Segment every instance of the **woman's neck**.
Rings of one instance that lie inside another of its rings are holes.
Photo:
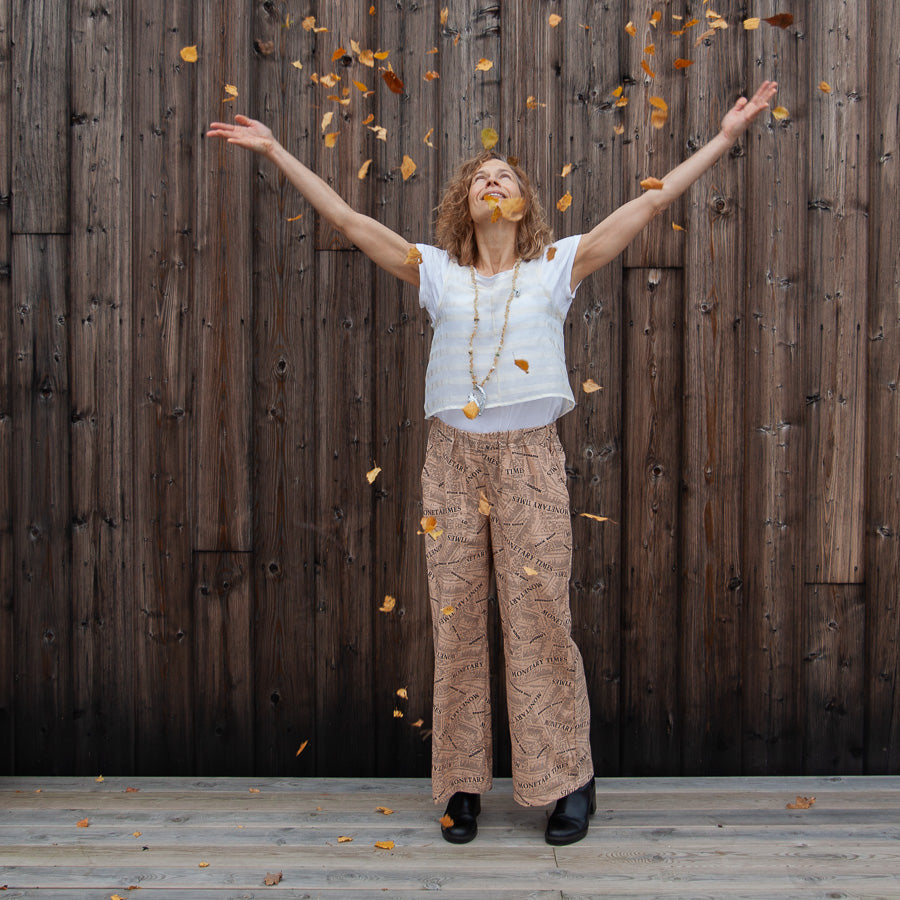
[[[513,268],[516,260],[516,231],[502,226],[513,223],[499,222],[490,225],[489,230],[485,231],[476,227],[475,234],[477,249],[477,257],[475,263],[475,269],[479,274],[490,276]]]

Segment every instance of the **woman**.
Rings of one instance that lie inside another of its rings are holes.
[[[741,97],[723,119],[720,134],[664,177],[662,186],[626,203],[588,232],[553,243],[531,183],[519,168],[488,152],[462,164],[438,208],[437,247],[411,243],[380,223],[351,209],[329,186],[282,147],[262,123],[238,114],[234,124],[212,123],[208,134],[264,155],[276,164],[312,206],[380,267],[419,288],[420,305],[430,314],[434,333],[426,379],[425,415],[432,419],[422,476],[424,513],[435,518],[443,533],[426,550],[435,653],[432,783],[435,803],[448,802],[441,832],[450,843],[465,843],[476,837],[481,795],[492,787],[491,731],[486,624],[488,581],[493,566],[502,620],[515,800],[526,807],[556,802],[544,835],[550,845],[570,844],[584,837],[595,806],[594,776],[589,743],[589,708],[581,656],[572,639],[568,595],[571,554],[571,531],[563,455],[554,421],[575,406],[564,360],[563,322],[580,281],[616,257],[642,229],[719,159],[775,95],[777,84],[765,81],[749,101]]]

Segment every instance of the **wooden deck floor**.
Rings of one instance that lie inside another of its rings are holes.
[[[68,900],[118,897],[138,900],[284,897],[305,898],[402,898],[433,891],[450,898],[576,898],[600,897],[783,898],[900,897],[900,777],[833,778],[597,779],[598,810],[587,838],[576,845],[552,849],[542,839],[548,809],[523,809],[512,802],[510,782],[499,780],[484,801],[476,842],[457,847],[442,841],[427,780],[119,778],[0,778],[0,883],[5,898],[35,897]],[[816,798],[809,810],[786,809],[797,795]],[[282,872],[278,886],[264,886],[265,875]],[[394,841],[393,850],[376,849],[376,841]]]

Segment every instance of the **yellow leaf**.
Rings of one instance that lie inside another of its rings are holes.
[[[497,209],[502,217],[509,221],[519,221],[524,217],[526,209],[526,200],[522,197],[512,197],[502,199],[497,205]]]
[[[204,868],[209,867],[209,863],[205,861],[201,861],[198,865],[198,867]]]
[[[539,103],[535,97],[531,95],[529,95],[526,100],[526,104],[527,108],[531,109],[535,109],[539,107],[546,107],[546,104],[542,103]]]
[[[612,92],[612,96],[618,97],[622,96],[623,92],[623,87],[624,86],[620,85]]]
[[[417,167],[413,160],[408,155],[404,155],[401,166],[401,172],[404,182],[415,172]]]
[[[373,54],[376,60],[382,61],[387,59],[389,55],[390,51],[378,51]]]
[[[142,834],[143,833],[139,831],[135,831],[134,833],[133,831],[133,837],[140,837]]]
[[[236,86],[232,84],[225,84],[224,89],[227,94],[232,97],[238,97],[238,92]]]
[[[615,135],[620,135],[624,133],[624,125],[620,124],[615,125],[613,130]]]
[[[390,850],[394,849],[394,841],[388,840],[390,841],[379,841],[375,842],[374,846],[379,849]]]
[[[76,823],[76,827],[85,828],[89,827],[89,818],[84,818]]]
[[[627,97],[622,96],[613,104],[617,107],[623,107],[627,105],[629,101]]]
[[[306,747],[308,743],[308,740],[304,740],[301,744],[297,751],[295,755],[298,756],[301,754]]]
[[[668,112],[657,109],[651,111],[651,123],[654,128],[661,129],[665,124],[668,118]]]
[[[197,45],[193,45],[189,46],[186,46],[181,49],[180,54],[181,58],[186,62],[193,63],[197,62],[198,58]]]
[[[376,139],[386,142],[386,129],[382,126],[369,126],[369,129],[376,134]]]
[[[260,793],[260,789],[252,787],[248,789],[248,792],[255,793]]]
[[[664,185],[662,181],[654,177],[647,177],[640,182],[641,187],[646,190],[657,190],[662,189]]]
[[[448,18],[449,8],[445,7],[440,10],[440,25],[446,25]]]
[[[475,67],[476,71],[486,71],[490,70],[493,66],[493,62],[490,60],[485,58],[481,58],[478,62]]]
[[[446,605],[441,610],[442,614],[446,616],[451,616],[455,612],[455,608],[451,605]]]
[[[434,144],[429,140],[434,131],[433,127],[428,131],[423,139],[423,143],[432,148],[434,147]]]
[[[103,783],[104,781],[104,776],[100,775],[99,774],[95,780],[96,783]]]
[[[471,419],[475,419],[479,413],[479,408],[476,402],[473,400],[467,403],[462,409],[467,418]]]
[[[339,836],[337,840],[338,840],[338,843],[350,842],[354,839],[353,838],[349,836]]]
[[[660,11],[654,11],[651,16],[649,22],[650,25],[655,28],[660,20],[662,15]]]
[[[398,689],[397,688],[396,695],[404,699],[408,699],[408,691],[406,687]]]
[[[580,516],[594,520],[599,522],[612,521],[607,517],[605,517],[593,514],[587,513],[581,513]]]
[[[562,17],[554,13],[549,16],[548,22],[551,28],[556,28],[562,20]]]
[[[357,89],[363,93],[366,93],[369,89],[364,83],[354,80],[352,82]]]
[[[341,79],[341,77],[333,73],[320,77],[320,82],[327,87],[334,87]]]
[[[320,125],[320,130],[324,133],[330,124],[332,120],[334,115],[334,111],[327,111],[323,116]]]
[[[532,577],[536,576],[538,573],[538,571],[528,566],[523,566],[524,572],[527,576]]]
[[[406,265],[421,265],[423,262],[423,258],[421,252],[414,245],[410,245],[404,263]]]
[[[303,215],[303,213],[301,213],[297,215],[286,219],[286,221],[291,222],[299,220]]]
[[[560,172],[561,177],[566,177],[572,170],[572,163],[568,163],[563,166],[561,173]]]
[[[745,30],[755,30],[759,27],[761,20],[759,17],[751,17],[744,20],[742,24]]]
[[[374,52],[370,49],[360,51],[358,58],[359,58],[359,62],[369,67],[374,68]]]
[[[625,25],[625,31],[632,37],[636,35],[636,28],[631,20]]]
[[[478,509],[479,513],[485,516],[490,516],[492,506],[484,495],[483,490],[479,495]]]
[[[357,176],[359,180],[364,180],[367,175],[370,166],[372,162],[371,158],[365,161],[358,171]]]
[[[778,121],[784,120],[788,118],[790,114],[786,108],[782,106],[776,106],[772,111],[772,117]]]
[[[723,19],[720,18],[715,20],[710,23],[711,29],[715,30],[716,29],[723,30],[728,28],[727,22]]]
[[[331,61],[334,62],[341,58],[345,55],[345,47],[339,47],[333,52],[332,56]]]
[[[668,106],[666,102],[661,98],[657,96],[650,96],[649,101],[650,105],[660,110],[664,111],[668,111]]]
[[[525,373],[529,373],[529,365],[527,361],[523,359],[515,359],[514,364],[525,372]]]
[[[499,142],[499,136],[496,130],[490,127],[481,129],[481,141],[485,150],[490,150]]]
[[[558,200],[556,205],[558,210],[562,212],[566,211],[570,206],[572,202],[572,194],[568,191]]]
[[[392,612],[396,605],[396,600],[393,596],[389,595],[385,595],[384,600],[382,604],[379,608],[379,611],[384,612]]]
[[[602,389],[603,388],[592,379],[588,379],[582,383],[582,388],[584,392],[589,394]]]
[[[681,231],[681,232],[685,231],[685,228],[679,225],[673,221],[671,224],[672,224],[672,229],[675,231]]]
[[[301,24],[304,30],[311,31],[315,28],[315,16],[308,16],[302,20]]]
[[[393,814],[393,810],[390,808],[382,806],[378,806],[380,807],[376,807],[376,812],[380,812],[384,815],[389,815]]]
[[[412,728],[413,727],[421,728],[424,723],[424,721],[421,717],[414,722],[410,723]]]
[[[325,134],[324,139],[326,147],[333,148],[336,144],[339,132]]]
[[[825,93],[831,93],[832,89],[830,85],[825,81],[821,81],[818,86],[819,90]]]
[[[395,708],[393,711],[393,717],[396,718],[402,718],[404,714],[403,713],[400,709]]]
[[[443,530],[436,527],[437,523],[435,517],[431,516],[423,516],[420,521],[421,530],[418,531],[417,534],[429,534],[436,540],[443,532]]]

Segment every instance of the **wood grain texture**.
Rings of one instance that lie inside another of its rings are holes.
[[[193,424],[194,502],[196,506],[194,549],[202,551],[252,551],[250,474],[251,424],[250,390],[252,369],[250,216],[252,210],[249,154],[233,154],[226,142],[202,137],[210,121],[233,116],[236,103],[250,92],[249,50],[251,46],[250,8],[237,0],[225,0],[213,7],[201,2],[194,5],[194,36],[206,49],[193,74],[195,111],[189,134],[195,152],[194,249],[196,256],[193,290],[196,312],[193,338],[197,360],[194,370],[196,415]],[[224,85],[234,85],[239,97],[230,101]]]
[[[72,37],[71,76],[73,106],[77,111],[72,139],[71,192],[83,201],[72,206],[69,248],[71,271],[93,273],[93,278],[73,277],[68,298],[69,311],[72,532],[73,685],[76,733],[76,769],[81,772],[126,771],[133,765],[133,729],[131,681],[133,646],[132,593],[127,583],[133,576],[131,414],[129,380],[121,375],[132,370],[131,271],[131,142],[123,142],[130,89],[126,63],[130,22],[121,6],[99,16],[92,0],[79,0],[70,6]]]
[[[315,645],[316,498],[317,484],[316,392],[319,375],[316,339],[318,309],[326,303],[315,288],[314,213],[275,167],[258,157],[252,163],[254,181],[253,280],[254,325],[253,436],[253,665],[255,769],[271,775],[286,771],[309,775],[315,771],[315,750],[310,746],[298,759],[296,749],[313,735],[316,712]],[[255,5],[253,32],[256,40],[273,44],[272,53],[255,55],[251,115],[269,124],[281,142],[301,160],[310,160],[315,134],[314,114],[300,89],[312,59],[312,45],[302,28],[285,28],[280,10],[263,1]]]
[[[803,769],[808,773],[862,774],[864,761],[864,713],[865,608],[863,588],[858,585],[806,585],[803,605],[801,694],[804,725]]]
[[[54,0],[36,0],[28,3],[11,4],[12,45],[17,49],[12,56],[12,84],[9,126],[14,149],[12,175],[12,229],[14,233],[66,233],[69,229],[69,128],[74,114],[69,101],[70,12],[68,3],[59,3]]]
[[[751,130],[687,192],[684,320],[683,478],[681,556],[682,627],[681,666],[682,765],[684,774],[736,771],[740,765],[740,673],[742,584],[741,519],[743,464],[743,350],[745,338],[745,276],[746,142],[753,138]],[[744,89],[744,53],[719,32],[700,42],[703,49],[691,71],[695,89],[686,108],[688,147],[700,147],[717,135],[721,119]]]
[[[375,612],[373,624],[376,681],[375,694],[376,771],[380,774],[430,775],[433,663],[432,632],[423,543],[432,539],[418,533],[422,511],[421,475],[428,424],[424,419],[424,382],[432,330],[426,313],[419,307],[417,290],[368,264],[375,291],[374,310],[373,459],[383,470],[370,488],[374,504],[373,602],[377,608],[386,595],[395,596],[397,605],[392,613]],[[373,215],[411,242],[433,242],[430,218],[440,191],[437,147],[427,147],[422,138],[439,119],[439,79],[426,81],[424,72],[437,70],[440,54],[422,53],[440,44],[439,12],[430,5],[383,8],[378,19],[381,46],[395,48],[390,55],[405,82],[405,94],[399,97],[379,87],[376,118],[388,130],[389,146],[408,153],[418,166],[409,180],[376,172]],[[396,692],[405,688],[406,699]]]
[[[900,417],[900,224],[897,220],[897,199],[900,195],[900,109],[894,101],[900,90],[900,8],[893,5],[878,10],[878,27],[873,29],[869,71],[869,151],[867,155],[869,176],[867,354],[868,386],[867,394],[866,469],[866,535],[865,542],[867,702],[866,771],[891,771],[900,768],[900,667],[900,615],[898,611],[900,570]]]
[[[72,668],[71,551],[68,535],[71,514],[67,469],[58,462],[66,457],[69,445],[68,399],[69,381],[69,349],[66,316],[66,241],[62,235],[15,235],[12,244],[12,260],[14,308],[12,318],[13,459],[18,460],[14,488],[15,611],[15,642],[12,660],[16,690],[15,753],[17,770],[54,773],[72,771],[74,761],[72,702]]]
[[[777,102],[791,105],[794,127],[782,127],[768,115],[747,139],[747,285],[744,424],[745,486],[742,522],[744,554],[742,640],[742,770],[751,775],[775,770],[789,774],[800,770],[802,737],[798,724],[799,619],[796,613],[804,578],[802,563],[805,471],[805,407],[803,384],[802,298],[809,275],[805,248],[807,162],[801,123],[807,119],[807,109],[794,98],[805,97],[805,82],[810,65],[808,42],[792,39],[777,27],[747,32],[749,56],[761,61],[765,76],[778,81]],[[775,0],[771,0],[754,14],[772,16],[781,10]],[[803,4],[793,10],[797,20],[805,20],[807,8]]]
[[[133,414],[135,571],[133,577],[135,680],[134,685],[135,769],[185,773],[193,769],[191,649],[193,627],[191,546],[193,530],[190,424],[194,416],[192,322],[196,315],[192,293],[194,262],[192,102],[194,71],[178,54],[193,35],[192,7],[176,0],[162,4],[151,0],[134,5],[131,38],[133,61],[133,195],[136,204],[133,222],[133,367],[130,378],[135,407]]]
[[[803,324],[806,363],[805,384],[808,412],[806,544],[803,557],[807,583],[861,583],[864,579],[864,535],[866,392],[867,205],[869,201],[866,150],[870,142],[866,91],[869,20],[867,5],[837,0],[810,16],[806,34],[812,59],[827,61],[822,74],[834,86],[830,95],[820,91],[815,80],[808,77],[805,84],[809,111],[808,136],[811,158],[808,185],[807,253],[811,261]]]
[[[568,483],[573,520],[573,573],[570,585],[573,634],[583,656],[591,708],[592,750],[596,772],[621,771],[620,696],[622,656],[621,652],[623,517],[622,481],[623,463],[623,314],[621,261],[617,259],[581,283],[564,326],[569,377],[577,408],[558,422],[561,439],[566,454]],[[616,55],[605,52],[625,25],[625,10],[618,5],[607,8],[587,2],[567,5],[555,61],[561,69],[557,79],[555,65],[548,71],[548,108],[554,111],[555,126],[561,137],[552,182],[571,188],[572,205],[566,213],[556,213],[560,237],[590,230],[624,201],[623,142],[613,131],[621,111],[607,105],[607,92],[613,90],[621,72]],[[607,516],[617,524],[595,522],[579,516],[583,512]],[[603,389],[587,395],[581,386],[591,378]],[[565,179],[559,178],[564,162],[572,162],[574,171]],[[555,209],[556,191],[550,191],[546,201],[551,210]],[[570,55],[580,63],[569,65]]]
[[[624,285],[625,361],[625,405],[624,428],[625,457],[631,462],[626,471],[623,511],[625,600],[623,614],[622,718],[623,774],[678,772],[680,768],[681,723],[678,708],[678,638],[680,627],[678,599],[679,507],[679,482],[681,442],[680,399],[682,388],[681,356],[683,315],[681,273],[673,270],[628,269]]]

